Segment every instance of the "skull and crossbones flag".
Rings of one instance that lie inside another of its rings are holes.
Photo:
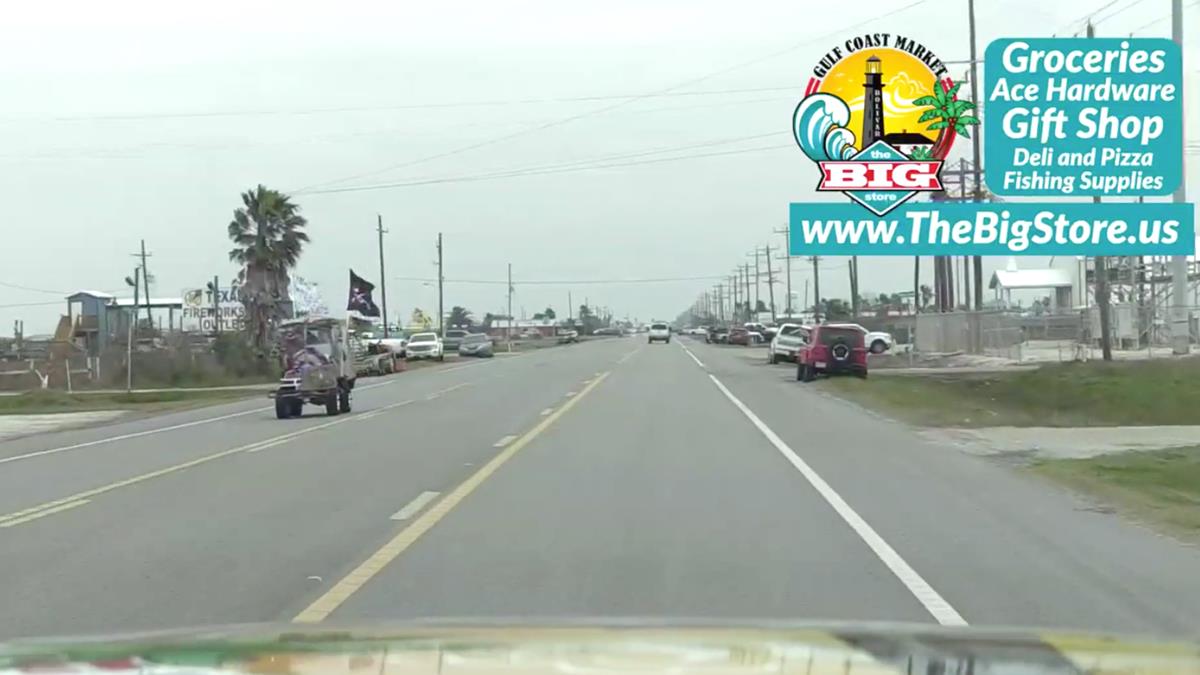
[[[374,288],[373,284],[360,277],[350,270],[350,282],[347,309],[358,311],[362,316],[376,317],[380,316],[380,310],[371,297]]]

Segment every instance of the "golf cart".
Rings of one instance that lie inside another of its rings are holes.
[[[280,327],[279,338],[283,374],[278,389],[269,395],[275,400],[276,417],[280,419],[300,416],[304,402],[324,406],[328,416],[351,411],[350,392],[354,386],[356,378],[354,356],[345,322],[336,318],[309,318],[285,321]]]

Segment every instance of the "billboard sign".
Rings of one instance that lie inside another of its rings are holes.
[[[217,317],[220,316],[219,327],[221,331],[239,331],[245,328],[245,310],[237,287],[220,288],[214,304],[213,292],[205,288],[197,288],[185,289],[182,293],[183,304],[181,325],[184,331],[210,333],[218,331]]]

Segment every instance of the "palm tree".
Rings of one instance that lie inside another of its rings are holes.
[[[255,189],[241,193],[243,207],[236,209],[227,233],[235,246],[229,253],[230,260],[243,265],[237,279],[242,301],[246,308],[247,325],[252,343],[260,349],[266,349],[271,322],[282,317],[289,298],[288,288],[289,282],[288,273],[296,264],[309,237],[304,231],[308,221],[299,214],[300,209],[287,195],[259,184]]]
[[[473,319],[470,311],[463,307],[459,306],[453,306],[450,311],[449,315],[447,319],[447,324],[452,327],[469,327],[473,325]]]
[[[934,93],[914,100],[914,105],[931,107],[917,121],[922,122],[937,120],[927,126],[930,131],[941,130],[932,150],[920,148],[912,154],[914,159],[945,159],[957,133],[970,139],[968,126],[980,124],[977,117],[964,113],[977,107],[973,102],[956,100],[955,96],[962,85],[961,81],[948,88],[944,82],[937,82],[934,86]]]

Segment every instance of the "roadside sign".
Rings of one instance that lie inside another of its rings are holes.
[[[193,288],[182,291],[183,304],[181,325],[183,331],[209,333],[217,331],[217,315],[214,311],[212,292],[204,288]],[[216,306],[220,319],[220,331],[239,331],[245,328],[245,310],[236,287],[219,288]]]

